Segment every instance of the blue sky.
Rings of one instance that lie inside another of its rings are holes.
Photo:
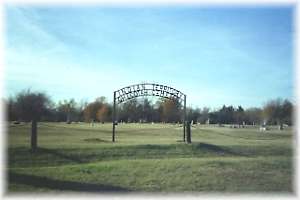
[[[74,98],[78,101],[83,100],[91,101],[100,96],[106,96],[111,102],[113,91],[130,84],[145,82],[152,82],[164,84],[177,88],[187,95],[187,105],[198,107],[208,106],[216,109],[224,104],[237,106],[241,105],[245,107],[260,106],[268,100],[279,97],[294,100],[293,27],[293,14],[294,8],[289,6],[265,7],[212,7],[172,6],[138,7],[44,6],[16,6],[10,5],[5,7],[5,89],[6,96],[14,95],[18,91],[29,88],[34,91],[44,91],[55,101]]]

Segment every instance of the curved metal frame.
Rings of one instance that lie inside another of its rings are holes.
[[[169,86],[152,83],[143,83],[139,84],[136,84],[125,87],[118,90],[114,91],[113,96],[113,125],[112,138],[112,142],[115,142],[115,125],[117,124],[116,119],[116,105],[124,102],[131,99],[142,96],[155,96],[169,99],[174,101],[178,101],[180,103],[184,102],[183,125],[183,140],[185,143],[185,137],[186,127],[185,123],[186,119],[186,95],[178,90]]]

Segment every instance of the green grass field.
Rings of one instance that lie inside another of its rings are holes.
[[[192,128],[192,144],[186,144],[182,142],[182,126],[169,124],[118,124],[116,135],[116,143],[111,143],[111,124],[98,124],[94,125],[83,123],[69,125],[64,123],[38,123],[38,152],[30,153],[30,124],[8,125],[7,188],[7,193],[24,192],[117,192],[231,192],[236,193],[259,192],[264,193],[268,192],[293,193],[293,132],[291,128],[280,131],[275,129],[261,133],[257,128],[246,128],[234,129],[230,128],[198,125]]]

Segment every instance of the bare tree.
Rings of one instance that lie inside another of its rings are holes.
[[[291,102],[287,100],[283,100],[279,98],[277,99],[268,101],[264,106],[263,109],[263,116],[266,121],[270,124],[275,125],[275,124],[280,126],[280,129],[282,129],[283,123],[292,124],[292,118],[293,106]]]
[[[262,121],[262,110],[263,109],[254,107],[252,108],[248,108],[245,112],[245,116],[246,120],[248,123],[249,124],[253,125],[257,125],[261,123]]]
[[[15,104],[18,115],[20,119],[28,122],[31,121],[31,147],[33,151],[36,150],[37,146],[37,123],[41,118],[44,115],[49,111],[49,108],[51,104],[50,99],[43,93],[38,92],[36,93],[30,92],[30,90],[26,90],[28,91],[23,91],[19,93],[16,97],[16,101]]]

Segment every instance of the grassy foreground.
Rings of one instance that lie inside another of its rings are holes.
[[[280,131],[275,129],[265,132],[261,132],[257,128],[234,129],[230,128],[198,125],[192,128],[192,144],[183,144],[182,139],[182,126],[169,124],[121,124],[117,126],[116,143],[111,143],[111,124],[98,124],[94,125],[83,123],[69,125],[64,123],[38,123],[38,144],[40,148],[35,153],[31,153],[29,147],[30,137],[30,124],[8,125],[7,188],[7,193],[24,192],[77,192],[177,192],[272,192],[293,193],[293,132],[290,128]]]

